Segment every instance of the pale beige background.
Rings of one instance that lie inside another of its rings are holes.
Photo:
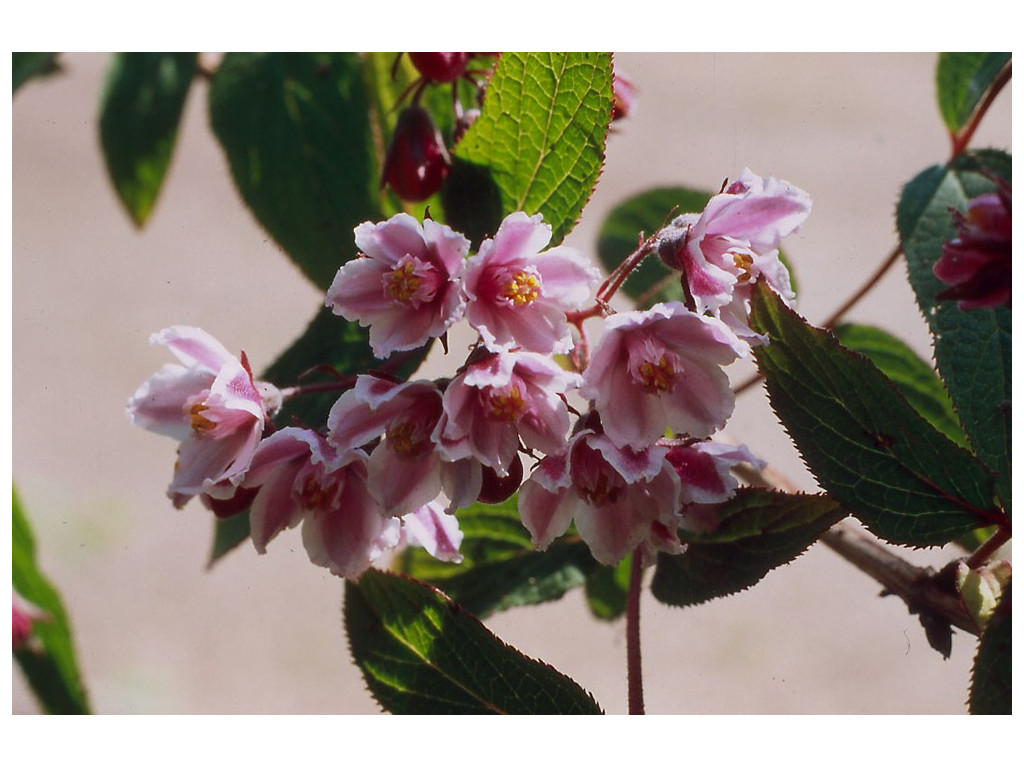
[[[95,710],[104,713],[372,713],[378,711],[350,660],[340,620],[341,582],[308,562],[296,531],[281,536],[262,558],[246,545],[206,572],[211,520],[197,504],[176,512],[163,495],[174,458],[174,443],[128,425],[123,406],[136,387],[170,357],[147,343],[148,334],[174,323],[198,324],[262,368],[300,332],[322,299],[282,255],[241,204],[207,124],[202,83],[192,89],[169,177],[150,224],[138,233],[119,207],[103,170],[97,139],[97,107],[106,55],[66,55],[64,75],[25,86],[13,101],[13,474],[36,531],[43,566],[62,590],[73,620],[80,658]],[[640,88],[638,114],[616,127],[599,187],[570,243],[591,254],[603,214],[628,195],[662,183],[714,188],[744,168],[784,178],[810,191],[815,207],[803,230],[786,244],[803,288],[799,308],[812,321],[821,319],[884,258],[894,243],[893,209],[901,185],[949,151],[933,97],[934,55],[619,55],[618,61]],[[818,545],[798,560],[742,595],[686,610],[669,609],[644,596],[643,627],[648,710],[659,713],[964,713],[974,639],[958,633],[948,662],[929,648],[916,621],[895,598],[879,599],[876,584]],[[578,590],[557,603],[507,612],[487,622],[503,639],[575,677],[611,714],[625,711],[623,624],[592,621]],[[815,487],[759,393],[743,395],[729,430],[806,491]],[[851,316],[890,328],[927,356],[928,338],[899,267]],[[976,144],[1010,149],[1010,90],[1006,90],[979,133]],[[32,713],[36,707],[15,669],[12,709]],[[919,562],[942,562],[942,553],[909,552]]]

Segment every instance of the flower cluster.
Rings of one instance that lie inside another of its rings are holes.
[[[310,559],[340,575],[354,579],[385,551],[403,542],[420,544],[438,558],[457,560],[460,535],[453,512],[477,501],[494,504],[518,490],[519,513],[537,548],[545,548],[574,524],[598,561],[614,565],[634,551],[648,564],[658,551],[682,552],[679,529],[714,526],[713,505],[730,498],[738,485],[730,470],[739,463],[760,464],[745,448],[711,441],[732,414],[734,399],[724,368],[761,341],[747,323],[751,285],[762,278],[789,300],[789,277],[777,254],[780,239],[797,228],[811,208],[807,194],[789,184],[746,172],[698,213],[681,216],[644,246],[678,268],[691,301],[661,303],[649,309],[611,313],[599,272],[582,254],[564,245],[549,247],[552,229],[538,216],[512,212],[472,255],[468,239],[442,224],[401,213],[381,223],[363,223],[354,230],[359,257],[341,266],[325,298],[334,313],[369,328],[370,346],[378,358],[421,347],[465,319],[479,339],[450,379],[398,381],[369,372],[356,376],[334,403],[323,432],[292,426],[275,431],[270,417],[283,396],[274,386],[254,380],[243,354],[240,362],[199,329],[172,327],[152,338],[169,347],[184,365],[167,366],[142,386],[128,405],[133,422],[182,441],[170,495],[178,506],[195,494],[216,511],[219,504],[251,505],[251,539],[261,554],[277,534],[298,524]],[[591,316],[603,320],[600,338],[589,355],[582,322]],[[588,402],[579,408],[569,406],[574,392]],[[524,455],[535,462],[522,483]]]

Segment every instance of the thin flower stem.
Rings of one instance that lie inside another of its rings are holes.
[[[972,570],[978,568],[985,564],[995,553],[1001,546],[1010,540],[1011,536],[1010,530],[1004,527],[1000,527],[988,539],[975,550],[967,560],[966,563]]]
[[[644,714],[644,704],[642,670],[640,638],[640,597],[643,572],[642,567],[642,554],[639,548],[632,554],[632,559],[626,611],[627,654],[628,699],[628,714]]]

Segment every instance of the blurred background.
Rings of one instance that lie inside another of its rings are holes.
[[[245,544],[207,571],[212,518],[197,502],[176,511],[164,495],[174,460],[175,443],[131,426],[124,414],[127,398],[171,356],[147,343],[150,334],[171,324],[199,325],[261,370],[302,331],[323,297],[289,262],[242,204],[206,120],[204,82],[193,85],[168,177],[150,222],[138,232],[117,202],[100,157],[97,112],[107,54],[66,54],[61,75],[23,85],[13,100],[13,476],[35,531],[41,565],[64,596],[93,708],[98,713],[379,713],[350,657],[341,621],[341,581],[309,563],[296,530],[279,536],[264,557]],[[598,189],[567,243],[593,256],[603,215],[628,196],[662,184],[714,189],[746,168],[790,181],[810,192],[815,206],[803,229],[784,244],[801,286],[798,309],[812,322],[821,321],[879,265],[896,242],[893,212],[901,186],[927,166],[945,160],[950,147],[934,101],[935,54],[796,55],[622,54],[615,61],[639,89],[636,115],[615,125]],[[897,598],[879,598],[879,586],[820,544],[743,594],[685,610],[664,607],[645,594],[642,606],[643,656],[649,713],[964,713],[975,638],[957,632],[949,661],[929,648],[920,625]],[[508,611],[486,622],[504,641],[559,668],[593,693],[609,714],[626,711],[624,623],[593,620],[578,589],[557,603]],[[726,439],[745,443],[800,490],[816,487],[758,389],[741,396]],[[899,264],[848,318],[885,327],[930,359],[928,335]],[[973,144],[1011,150],[1009,87],[992,108]],[[17,669],[13,673],[13,712],[38,711]],[[943,564],[951,553],[907,550],[904,554],[916,563]],[[436,354],[427,364],[446,370]],[[737,382],[751,372],[736,366]]]

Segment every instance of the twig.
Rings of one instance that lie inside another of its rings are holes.
[[[966,611],[957,595],[942,588],[935,578],[936,572],[930,568],[916,566],[904,560],[876,541],[845,522],[840,522],[822,535],[821,541],[849,562],[884,586],[887,593],[899,596],[905,602],[912,613],[930,613],[971,634],[978,635],[980,631]]]

